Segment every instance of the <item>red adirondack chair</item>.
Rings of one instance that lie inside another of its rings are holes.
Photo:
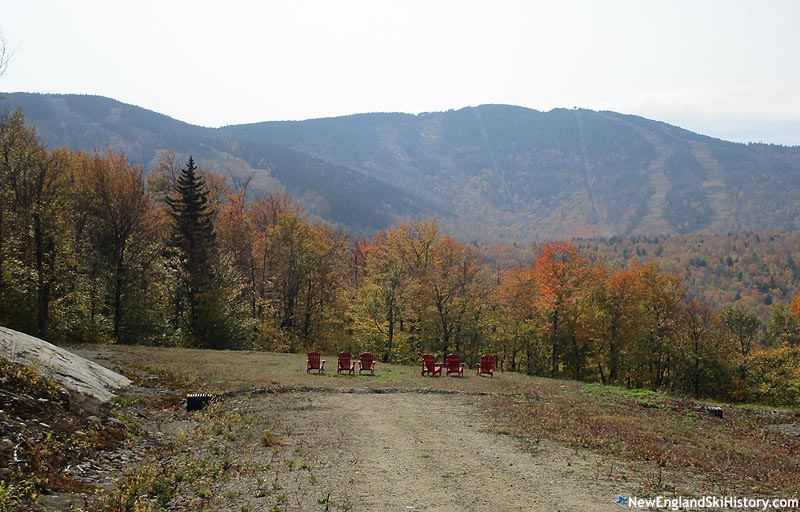
[[[464,364],[460,362],[460,356],[457,354],[449,354],[446,358],[446,375],[456,374],[458,376],[463,376]]]
[[[482,355],[477,370],[477,375],[479,376],[487,374],[491,377],[493,377],[493,372],[494,360],[492,355]]]
[[[351,361],[351,357],[350,353],[344,352],[340,352],[338,355],[338,366],[337,373],[347,372],[353,376],[355,369],[355,362]]]
[[[422,376],[425,376],[427,374],[433,376],[440,376],[442,370],[443,364],[435,362],[435,356],[431,354],[424,354],[423,357]]]
[[[324,372],[324,367],[326,360],[321,359],[320,352],[309,352],[308,355],[307,369],[307,373],[309,373],[313,370],[316,370],[318,374]]]
[[[363,353],[360,355],[359,366],[359,375],[361,372],[368,371],[374,375],[376,364],[374,357],[372,353]]]

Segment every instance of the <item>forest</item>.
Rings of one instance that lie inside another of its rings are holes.
[[[314,220],[285,193],[257,190],[250,179],[226,180],[171,151],[164,152],[151,170],[130,164],[124,154],[46,148],[18,109],[0,123],[0,324],[58,343],[110,343],[301,352],[314,348],[327,353],[373,351],[384,362],[417,363],[421,354],[459,352],[470,366],[484,353],[494,354],[501,370],[666,391],[680,395],[791,406],[800,405],[800,298],[767,282],[758,307],[735,291],[709,295],[686,289],[692,277],[664,263],[663,239],[645,248],[640,241],[625,246],[597,240],[554,241],[519,247],[462,242],[448,236],[435,220],[399,221],[367,238]],[[759,271],[755,262],[751,268],[744,236],[737,249],[720,246],[713,264],[730,273]],[[706,271],[710,262],[694,255],[683,268]],[[625,258],[610,257],[620,246]],[[786,262],[787,270],[795,279],[796,269]]]

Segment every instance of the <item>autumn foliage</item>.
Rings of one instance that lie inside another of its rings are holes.
[[[257,190],[246,180],[233,184],[166,151],[147,174],[120,155],[45,149],[17,111],[0,125],[0,324],[59,342],[105,342],[283,351],[372,352],[385,362],[416,363],[422,353],[459,353],[470,368],[485,354],[494,354],[498,369],[699,396],[794,405],[800,404],[800,328],[800,295],[789,304],[772,303],[766,316],[735,300],[718,309],[697,297],[686,297],[685,276],[663,270],[652,258],[629,258],[624,266],[582,245],[559,240],[515,250],[454,240],[433,220],[401,221],[385,231],[359,237],[311,218],[283,192]]]

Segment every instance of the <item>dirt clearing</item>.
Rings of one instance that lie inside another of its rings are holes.
[[[484,510],[540,511],[609,510],[619,488],[598,478],[601,466],[594,455],[552,445],[542,446],[533,454],[524,453],[515,439],[494,433],[492,419],[485,415],[487,396],[424,394],[410,392],[382,394],[368,393],[309,393],[294,396],[302,405],[296,406],[287,420],[294,436],[307,442],[316,467],[315,473],[324,486],[334,490],[336,502],[351,504],[352,510],[423,511]]]
[[[120,417],[148,433],[142,444],[154,449],[138,453],[145,464],[128,477],[118,493],[125,500],[158,501],[166,510],[266,511],[473,510],[611,510],[617,496],[763,495],[767,497],[795,495],[796,442],[789,436],[763,429],[764,425],[797,423],[795,413],[727,407],[724,420],[700,414],[696,403],[666,395],[503,373],[491,378],[420,378],[418,366],[382,365],[375,376],[307,375],[304,355],[118,347],[88,347],[81,351],[138,382],[118,403]],[[205,411],[186,413],[182,397],[185,392],[210,392],[220,399]]]

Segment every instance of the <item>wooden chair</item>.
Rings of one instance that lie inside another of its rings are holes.
[[[460,356],[457,354],[449,354],[446,358],[446,375],[456,374],[458,376],[463,376],[464,364],[460,362]]]
[[[359,375],[361,372],[368,371],[374,375],[376,364],[374,357],[372,353],[361,353],[359,361]]]
[[[477,370],[477,375],[480,376],[487,374],[491,377],[493,377],[493,371],[494,361],[493,356],[489,355],[482,355]]]
[[[427,374],[433,376],[440,376],[442,369],[443,365],[435,362],[435,356],[431,354],[424,354],[423,357],[422,376],[425,376]]]
[[[319,352],[309,352],[308,355],[307,369],[307,373],[309,373],[313,370],[316,370],[318,374],[323,373],[326,360],[322,360]]]
[[[351,357],[350,353],[344,352],[340,352],[338,355],[338,366],[337,373],[346,372],[354,376],[355,366],[355,362],[351,361]]]

